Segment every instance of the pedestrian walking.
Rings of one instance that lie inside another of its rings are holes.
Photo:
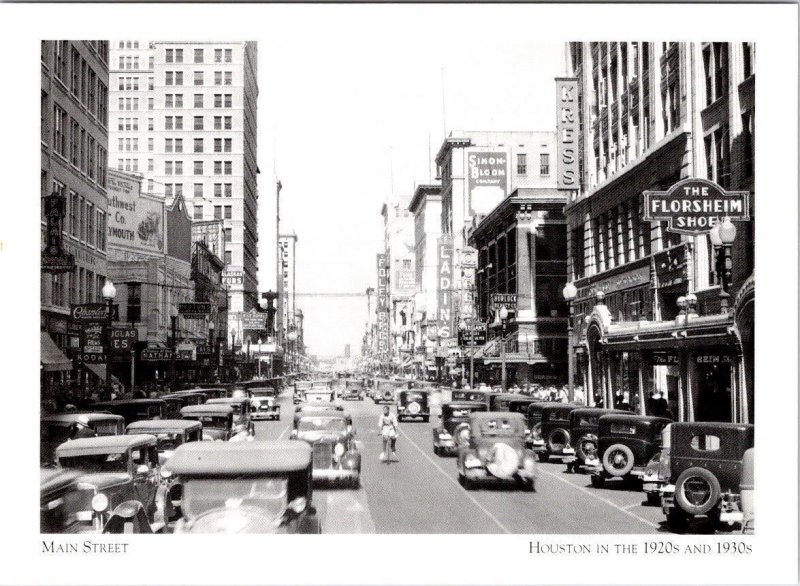
[[[380,460],[385,461],[396,460],[396,443],[398,432],[398,422],[396,416],[390,412],[389,406],[384,406],[382,415],[379,418],[379,422],[378,426],[383,440],[383,449],[380,455]],[[391,449],[391,457],[389,452]]]

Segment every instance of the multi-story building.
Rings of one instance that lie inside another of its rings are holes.
[[[168,202],[181,195],[186,202],[195,221],[215,219],[224,221],[225,249],[222,254],[229,291],[229,309],[231,318],[257,306],[257,167],[256,158],[257,50],[255,42],[174,42],[141,40],[111,42],[111,166],[143,175],[143,191],[164,197]],[[242,340],[241,320],[233,320],[227,329]]]
[[[574,325],[576,334],[570,345],[590,401],[627,402],[643,413],[650,411],[649,393],[663,393],[674,416],[682,420],[753,421],[753,236],[755,53],[751,43],[569,43],[568,75],[578,79],[581,159],[580,187],[567,206],[569,273],[577,288]],[[666,221],[645,220],[643,191],[666,191],[677,182],[691,178],[708,179],[725,189],[750,192],[750,221],[737,221],[730,274],[716,259],[728,250],[712,240],[709,232],[695,235],[674,233]]]
[[[75,268],[68,272],[41,274],[41,338],[43,383],[45,387],[50,383],[72,379],[97,376],[104,381],[105,366],[97,364],[88,369],[74,369],[67,352],[79,346],[80,331],[70,316],[70,305],[103,301],[101,291],[107,275],[106,228],[108,209],[106,186],[107,180],[109,49],[107,41],[82,40],[68,41],[41,41],[41,174],[40,193],[43,198],[55,194],[62,198],[61,239],[64,253],[74,257]],[[43,204],[41,223],[43,249],[45,244],[47,223]]]
[[[295,284],[296,270],[296,254],[298,238],[296,233],[280,235],[278,244],[281,261],[281,270],[282,287],[278,290],[282,292],[279,306],[282,313],[280,322],[283,331],[279,335],[280,339],[285,339],[288,332],[295,326],[296,296]]]

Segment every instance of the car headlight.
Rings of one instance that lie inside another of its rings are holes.
[[[334,453],[335,453],[337,457],[341,457],[345,452],[345,448],[341,443],[337,443],[334,448]]]
[[[475,455],[470,453],[466,455],[465,460],[465,466],[469,467],[472,466],[476,466],[480,465],[480,459]]]
[[[105,511],[108,507],[108,498],[104,493],[99,493],[94,495],[91,502],[92,508],[95,511],[99,513]]]
[[[171,470],[162,468],[160,473],[162,478],[166,479],[171,478],[172,474]]]

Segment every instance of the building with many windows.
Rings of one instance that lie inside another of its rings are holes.
[[[108,123],[109,45],[104,41],[80,40],[68,41],[60,40],[41,42],[41,196],[60,195],[64,201],[61,225],[63,252],[74,256],[75,268],[68,273],[41,273],[41,326],[42,368],[47,383],[94,376],[104,377],[104,367],[95,364],[91,370],[73,369],[70,353],[79,346],[80,331],[70,316],[70,305],[82,303],[102,302],[101,290],[107,277],[106,229],[108,208],[106,189],[107,175]],[[42,205],[41,231],[44,249],[46,221]]]
[[[640,43],[594,42],[568,44],[568,73],[579,81],[581,189],[573,193],[565,210],[568,224],[569,275],[576,287],[574,337],[570,345],[589,399],[607,404],[622,402],[649,413],[651,393],[662,392],[674,417],[683,420],[753,421],[753,231],[755,71],[754,45],[747,43]],[[727,190],[749,191],[749,221],[736,221],[736,238],[729,249],[706,234],[692,235],[673,232],[666,221],[646,221],[643,191],[665,191],[678,182],[690,178],[708,179]],[[725,254],[730,253],[726,270]]]
[[[159,195],[170,201],[182,195],[195,221],[222,220],[224,224],[225,248],[221,256],[225,264],[231,316],[257,307],[257,177],[256,149],[257,129],[257,48],[255,42],[179,42],[128,40],[111,42],[111,91],[110,166],[142,175],[144,192]],[[241,328],[233,325],[234,336],[241,340]]]

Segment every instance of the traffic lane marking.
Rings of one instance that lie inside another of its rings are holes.
[[[615,503],[601,496],[594,491],[591,491],[584,487],[579,486],[561,477],[561,476],[548,471],[539,465],[538,471],[552,477],[569,486],[589,496],[610,506],[618,511],[635,519],[640,522],[653,528],[658,529],[660,525],[650,521]]]
[[[399,427],[400,434],[406,438],[422,456],[435,467],[442,475],[446,477],[449,482],[453,484],[480,510],[487,516],[500,528],[503,533],[510,534],[512,533],[487,509],[455,480],[446,472],[423,450],[412,440],[410,436],[403,431],[402,427]]]

